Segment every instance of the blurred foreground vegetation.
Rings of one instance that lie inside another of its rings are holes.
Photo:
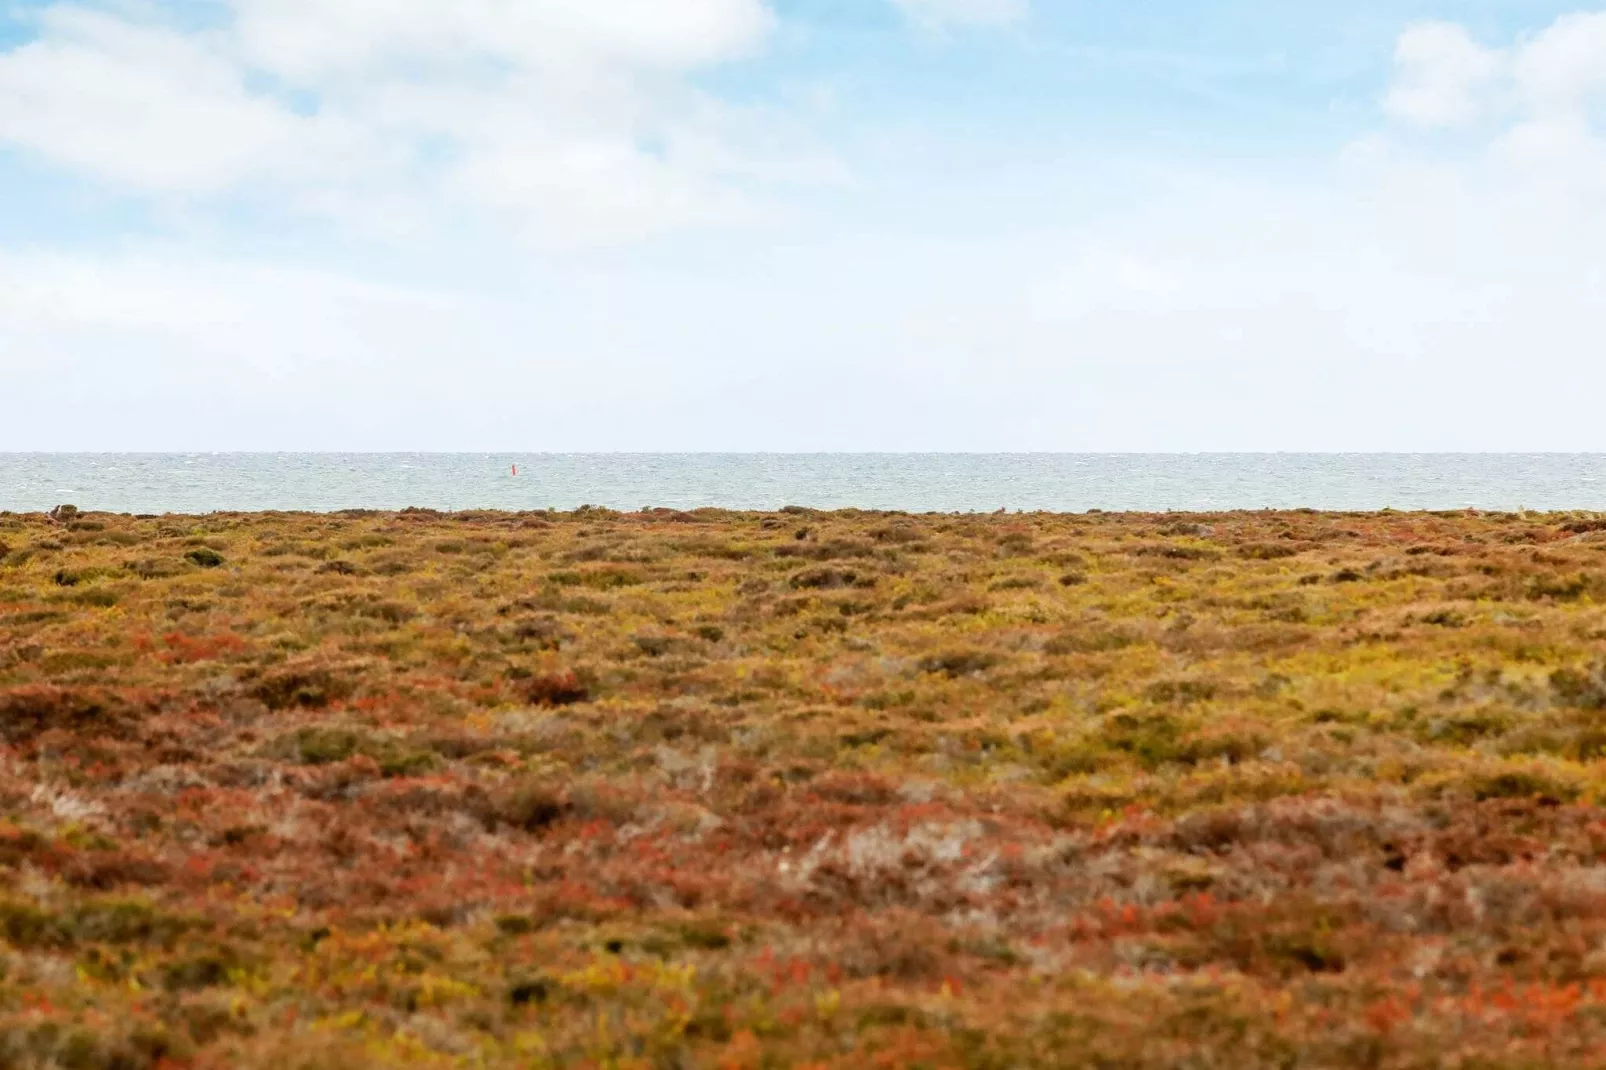
[[[0,1067],[980,1067],[1544,1067],[1606,1062],[1606,614],[1606,521],[1592,515],[1235,513],[1209,516],[616,513],[591,508],[570,514],[0,515]]]

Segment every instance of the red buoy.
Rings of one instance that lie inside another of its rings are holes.
[[[517,465],[515,463],[512,467],[512,475],[516,477],[518,473]]]

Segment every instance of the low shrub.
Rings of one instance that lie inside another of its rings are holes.
[[[921,672],[956,678],[980,674],[1000,663],[1000,657],[992,652],[979,650],[953,650],[930,655],[919,660],[918,665]]]
[[[523,682],[521,686],[525,699],[535,706],[558,707],[573,705],[589,701],[591,697],[591,688],[573,668],[536,674]]]
[[[502,789],[487,798],[481,812],[482,818],[489,828],[509,827],[528,832],[538,832],[563,819],[573,809],[567,795],[551,784],[543,781],[523,781]]]
[[[296,708],[317,709],[351,697],[356,692],[356,681],[348,674],[326,666],[311,665],[287,667],[267,673],[250,687],[249,694],[272,710],[283,710]]]
[[[1298,556],[1301,551],[1299,547],[1286,543],[1253,543],[1239,547],[1237,554],[1244,559],[1264,561],[1281,560]]]
[[[45,732],[62,731],[89,738],[109,736],[126,738],[147,711],[117,694],[100,689],[64,687],[52,685],[26,685],[0,690],[0,736],[12,743],[27,743]]]
[[[1606,710],[1606,658],[1581,668],[1563,668],[1555,670],[1549,677],[1549,685],[1553,698],[1558,704],[1588,710]]]
[[[874,579],[851,570],[823,567],[805,570],[794,575],[788,581],[793,590],[831,590],[874,585]]]

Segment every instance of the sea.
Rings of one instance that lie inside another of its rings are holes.
[[[631,511],[643,508],[769,510],[785,506],[943,513],[1134,511],[1213,511],[1306,508],[1325,510],[1606,510],[1606,454],[559,454],[479,453],[419,454],[250,453],[118,454],[0,453],[0,512],[32,512],[70,503],[84,510],[141,514],[425,508],[447,511],[569,509],[588,505]]]

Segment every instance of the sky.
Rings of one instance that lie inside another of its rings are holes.
[[[1203,0],[0,0],[0,450],[647,451],[1606,451],[1606,9],[1531,0],[1311,0],[1298,4]]]

